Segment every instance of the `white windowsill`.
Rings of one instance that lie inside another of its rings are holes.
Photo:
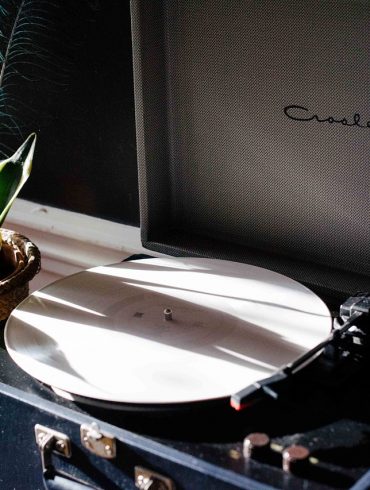
[[[35,243],[40,250],[42,258],[42,271],[31,283],[31,289],[35,290],[54,280],[94,266],[118,262],[135,253],[152,253],[141,246],[139,228],[112,222],[69,211],[42,205],[21,199],[16,199],[3,226],[23,234]]]

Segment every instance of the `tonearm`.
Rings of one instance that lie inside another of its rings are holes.
[[[339,315],[334,321],[332,330],[329,336],[323,341],[292,362],[279,369],[276,373],[269,377],[252,384],[240,391],[232,395],[230,402],[231,406],[237,410],[242,410],[259,400],[268,397],[276,399],[279,397],[279,388],[282,384],[287,383],[292,376],[303,368],[321,353],[329,358],[338,360],[349,356],[354,351],[356,355],[360,354],[365,349],[369,342],[370,298],[370,293],[359,293],[350,297],[340,306]]]

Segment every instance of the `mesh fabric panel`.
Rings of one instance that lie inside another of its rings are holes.
[[[313,263],[319,276],[321,265],[325,270],[322,278],[309,278],[309,282],[345,290],[369,285],[370,191],[369,183],[370,117],[370,45],[368,38],[370,23],[370,5],[361,1],[292,1],[183,0],[147,3],[134,2],[133,19],[136,42],[136,83],[142,222],[145,243],[153,241],[177,249],[171,242],[171,228],[183,237],[178,243],[179,251],[227,257],[228,245],[238,247],[237,259],[253,262],[253,253],[243,251],[258,250],[256,257],[266,253],[266,261],[257,258],[258,265],[280,269],[289,275],[289,264],[293,259],[292,275],[302,281]],[[198,236],[207,241],[207,246],[191,246],[186,250],[187,236]],[[148,38],[159,46],[154,57],[149,55]],[[159,146],[159,152],[148,151],[154,142]]]

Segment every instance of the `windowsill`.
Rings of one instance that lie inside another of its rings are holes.
[[[150,253],[141,245],[139,228],[112,222],[98,218],[35,203],[21,199],[16,199],[3,226],[23,234],[35,243],[40,250],[42,258],[42,269],[39,275],[31,282],[31,289],[35,290],[57,279],[97,265],[101,265],[119,262],[130,255],[137,253]]]

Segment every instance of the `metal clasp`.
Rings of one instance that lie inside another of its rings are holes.
[[[42,470],[44,475],[50,471],[53,471],[51,456],[53,452],[64,457],[71,457],[71,443],[69,437],[64,434],[36,423],[35,428],[35,436],[37,445],[40,451]]]
[[[95,423],[89,424],[85,424],[81,425],[80,430],[81,442],[85,448],[94,454],[100,457],[108,459],[112,459],[116,457],[116,442],[115,438],[111,435],[107,433],[101,431],[97,423],[93,422]]]
[[[162,475],[156,472],[147,469],[140,466],[135,466],[135,486],[140,490],[175,490],[175,486],[173,481],[169,478]]]

